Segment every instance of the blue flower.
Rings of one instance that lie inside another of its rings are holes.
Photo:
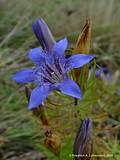
[[[112,79],[112,72],[106,67],[102,67],[96,70],[96,75],[95,73],[96,77],[98,77],[103,80],[106,81],[111,81]]]
[[[75,140],[73,149],[74,149],[73,151],[74,155],[78,155],[78,157],[75,157],[75,160],[83,160],[85,159],[90,160],[91,158],[92,151],[93,147],[92,142],[92,120],[89,118],[87,118],[83,120],[77,133]]]
[[[48,51],[49,54],[49,50],[50,52],[52,48],[55,43],[55,41],[52,34],[44,20],[42,18],[38,20],[37,21],[32,23],[32,28],[40,44],[44,50]]]
[[[46,98],[49,94],[52,91],[56,89],[60,91],[64,94],[80,99],[82,98],[82,94],[78,85],[72,80],[68,78],[68,73],[71,69],[76,68],[82,67],[84,65],[90,62],[95,56],[90,55],[80,54],[74,55],[68,58],[65,58],[64,53],[68,43],[66,37],[58,42],[55,43],[51,51],[49,54],[45,51],[39,48],[37,48],[31,49],[28,56],[35,64],[35,68],[31,69],[25,69],[18,72],[13,76],[13,80],[14,80],[19,83],[23,83],[34,82],[38,85],[37,86],[32,92],[30,99],[29,105],[29,109],[31,109],[35,108],[41,104]]]
[[[33,109],[39,106],[53,90],[58,90],[64,94],[77,98],[81,99],[82,98],[82,94],[78,85],[72,80],[68,78],[68,73],[71,69],[76,68],[82,67],[84,65],[90,62],[95,56],[90,55],[80,54],[74,55],[68,58],[65,58],[64,53],[67,47],[68,42],[66,38],[63,39],[58,42],[55,41],[47,25],[42,18],[33,23],[32,26],[33,30],[42,47],[42,50],[41,48],[37,48],[31,49],[28,56],[35,64],[35,68],[31,69],[25,69],[18,72],[13,76],[13,80],[14,80],[19,83],[26,83],[33,82],[37,84],[37,87],[32,91],[28,108]]]
[[[112,77],[112,72],[110,71],[109,70],[107,67],[99,67],[101,68],[97,68],[95,72],[95,77],[99,78],[104,81],[111,81]],[[89,79],[93,71],[93,66],[89,71]]]

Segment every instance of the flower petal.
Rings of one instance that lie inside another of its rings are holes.
[[[95,56],[84,54],[76,54],[78,55],[74,55],[70,57],[66,60],[66,70],[68,71],[74,68],[78,68],[83,66],[88,63],[94,58],[95,58]]]
[[[42,50],[43,49],[37,48],[33,48],[35,49],[31,49],[28,56],[35,64],[39,65],[43,62],[45,62],[45,55]]]
[[[36,36],[36,37],[43,48],[44,50],[45,46],[42,33],[41,30],[41,29],[38,19],[36,22],[32,23],[32,28]]]
[[[19,71],[15,74],[13,75],[12,79],[19,83],[26,83],[34,81],[35,77],[34,74],[34,70],[30,69],[26,69]]]
[[[82,94],[79,87],[75,82],[75,81],[72,80],[68,78],[64,79],[60,84],[59,83],[57,88],[64,94],[77,98],[81,99],[82,98]]]
[[[32,27],[34,32],[42,47],[44,49],[48,51],[50,51],[52,48],[55,42],[54,38],[53,38],[52,34],[44,20],[42,19],[43,18],[39,19],[35,22],[32,24]]]
[[[55,43],[54,37],[53,36],[51,32],[52,31],[50,31],[48,26],[42,18],[41,17],[40,22],[41,28],[43,35],[47,48],[48,52],[49,51],[53,48],[53,46]]]
[[[30,100],[28,108],[31,109],[37,108],[46,98],[53,89],[54,88],[52,88],[48,85],[45,85],[38,87],[33,90],[31,96],[30,95]]]
[[[60,57],[58,56],[63,56],[68,44],[67,38],[65,38],[61,40],[60,41],[55,43],[53,47],[52,52],[54,55]]]

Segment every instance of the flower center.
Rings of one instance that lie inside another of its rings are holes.
[[[59,69],[58,67],[57,69],[57,67],[54,63],[51,67],[50,63],[49,66],[47,63],[45,68],[44,75],[47,76],[43,79],[46,81],[46,78],[49,82],[53,83],[57,83],[60,82],[63,78],[63,76]]]
[[[38,76],[38,81],[45,83],[51,83],[53,84],[58,83],[64,79],[64,69],[62,65],[61,64],[59,59],[54,59],[54,62],[51,64],[47,63],[42,66],[42,69],[38,70],[37,75],[38,75],[37,78]]]

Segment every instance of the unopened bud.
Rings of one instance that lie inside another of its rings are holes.
[[[92,140],[92,122],[89,118],[84,120],[83,120],[79,129],[76,136],[74,144],[73,152],[75,159],[76,160],[90,160],[91,158],[92,151],[93,147]]]

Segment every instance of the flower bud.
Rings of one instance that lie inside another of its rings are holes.
[[[75,160],[90,160],[91,158],[92,151],[93,147],[92,142],[92,136],[91,138],[92,134],[91,132],[92,130],[92,122],[89,118],[84,120],[83,120],[79,129],[76,136],[73,149],[73,153],[75,158]]]

